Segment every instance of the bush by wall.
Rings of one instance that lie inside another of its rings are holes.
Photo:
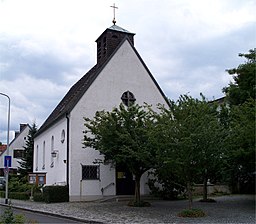
[[[43,189],[43,195],[44,201],[48,203],[57,202],[68,202],[69,200],[69,193],[68,186],[45,186]]]
[[[30,194],[26,192],[8,192],[8,198],[11,199],[26,200],[28,200],[30,196]],[[5,198],[5,192],[1,191],[0,192],[0,196],[1,198]]]
[[[35,194],[34,192],[33,199],[34,201],[39,202],[44,202],[45,201],[43,195],[43,193],[41,192],[36,192]]]

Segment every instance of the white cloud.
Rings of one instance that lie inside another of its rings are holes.
[[[96,47],[95,40],[110,25],[114,14],[109,6],[113,4],[113,0],[96,0],[92,1],[76,0],[9,0],[0,2],[0,92],[4,92],[10,95],[12,100],[11,115],[12,130],[16,130],[20,123],[30,123],[36,120],[39,125],[43,122],[71,86],[87,72],[96,62]],[[222,96],[222,88],[228,84],[231,78],[224,69],[235,67],[242,62],[237,55],[255,47],[256,2],[252,0],[171,0],[132,0],[126,1],[116,0],[117,9],[116,14],[117,25],[136,33],[135,40],[135,46],[150,70],[168,97],[172,99],[177,99],[179,95],[189,93],[195,97],[201,92],[209,99]],[[6,116],[0,116],[0,142],[5,138],[3,132],[6,128]],[[6,111],[5,101],[0,97],[0,113],[5,115]]]

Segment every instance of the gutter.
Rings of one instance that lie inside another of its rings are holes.
[[[66,180],[67,186],[69,189],[69,137],[70,133],[69,129],[70,125],[69,113],[66,113],[67,125],[67,138],[66,136],[67,142],[67,152],[66,167]]]

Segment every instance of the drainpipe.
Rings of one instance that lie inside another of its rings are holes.
[[[70,124],[69,113],[66,113],[67,125],[67,153],[66,168],[66,179],[68,190],[69,188],[69,136],[70,138],[69,128]]]

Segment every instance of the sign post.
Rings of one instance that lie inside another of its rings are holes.
[[[7,97],[8,101],[8,120],[7,135],[7,148],[6,153],[7,151],[7,156],[9,156],[9,143],[10,127],[10,107],[11,101],[9,96],[8,95],[1,92],[0,91],[0,95]],[[8,198],[8,188],[9,174],[8,176],[9,172],[9,167],[7,167],[6,180],[6,187],[5,200],[5,204],[9,204],[8,201],[9,201]],[[11,162],[11,157],[10,159],[10,164]],[[8,163],[7,161],[7,165],[9,165]]]

